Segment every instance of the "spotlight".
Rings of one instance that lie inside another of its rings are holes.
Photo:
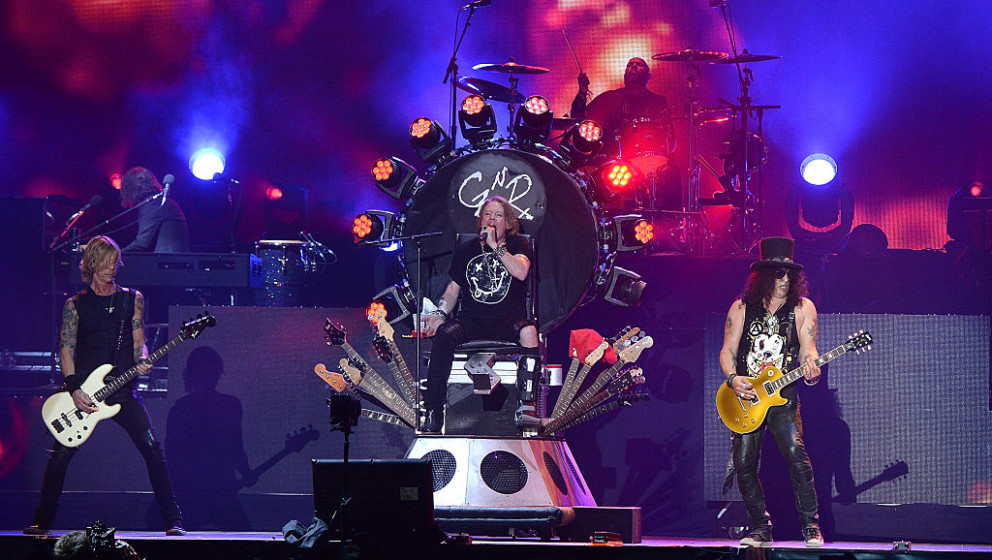
[[[381,158],[376,161],[371,171],[376,186],[383,192],[395,199],[403,199],[410,196],[419,182],[419,178],[415,169],[404,161],[395,157]]]
[[[559,148],[562,152],[573,164],[581,165],[599,153],[603,145],[603,129],[597,122],[589,120],[585,120],[569,130],[560,141]]]
[[[440,160],[449,155],[454,143],[437,123],[426,117],[420,117],[411,123],[409,130],[411,144],[422,160],[436,165]]]
[[[277,201],[283,197],[283,191],[279,187],[275,186],[269,186],[266,190],[266,200],[271,201]]]
[[[483,145],[497,133],[497,127],[494,110],[481,95],[474,94],[468,96],[463,100],[461,108],[458,114],[460,127],[462,135],[472,146],[477,147]]]
[[[599,167],[594,174],[594,178],[600,189],[611,196],[625,192],[639,184],[644,177],[637,168],[627,162],[621,160],[615,159]]]
[[[624,307],[639,306],[647,285],[638,274],[614,265],[608,270],[602,273],[597,280],[597,287],[606,301]]]
[[[307,205],[308,193],[306,189],[289,185],[277,186],[271,185],[265,191],[263,227],[265,232],[263,235],[263,239],[294,239],[300,231],[307,229],[308,210]]]
[[[383,240],[393,238],[395,233],[396,216],[391,212],[378,210],[370,210],[355,217],[352,223],[352,231],[354,235],[354,242],[366,245],[379,243]]]
[[[553,114],[546,99],[540,96],[530,96],[525,101],[521,109],[516,114],[513,130],[514,134],[518,140],[528,143],[541,143],[547,140],[550,134],[553,118]]]
[[[972,181],[957,190],[948,200],[947,215],[947,233],[953,240],[985,249],[992,249],[992,199],[989,187],[978,181]]]
[[[218,173],[222,174],[225,168],[225,159],[219,151],[213,148],[203,148],[193,153],[189,162],[189,168],[194,176],[202,180],[210,180]]]
[[[655,239],[654,228],[650,222],[639,215],[620,215],[606,221],[600,231],[600,245],[609,252],[622,252],[639,250]]]
[[[385,289],[374,296],[369,312],[370,317],[374,311],[371,306],[380,307],[386,309],[386,316],[387,320],[390,324],[394,324],[414,315],[416,311],[416,298],[408,282],[405,279],[402,283],[391,286]]]
[[[806,157],[801,164],[800,169],[801,175],[806,182],[813,185],[824,185],[833,180],[837,173],[837,165],[835,160],[827,154],[817,153]]]

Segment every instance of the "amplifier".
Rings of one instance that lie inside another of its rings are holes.
[[[123,266],[119,269],[116,280],[123,285],[131,287],[149,287],[153,286],[186,287],[262,288],[264,280],[264,273],[261,258],[251,254],[219,253],[133,253],[123,253]],[[72,284],[83,284],[77,264],[82,255],[77,253],[70,268]]]

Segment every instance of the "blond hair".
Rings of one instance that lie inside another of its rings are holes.
[[[104,236],[94,236],[87,244],[81,261],[79,267],[83,281],[89,283],[92,279],[94,274],[100,267],[105,266],[113,259],[118,267],[122,264],[121,257],[121,251],[119,247],[111,238]]]

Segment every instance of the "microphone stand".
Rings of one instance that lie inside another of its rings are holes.
[[[108,219],[80,234],[75,235],[71,238],[64,241],[58,244],[57,243],[65,234],[77,220],[72,220],[67,225],[66,230],[55,239],[49,249],[50,252],[55,252],[70,244],[75,243],[104,227],[110,223],[136,210],[153,201],[165,198],[165,190],[152,196]]]
[[[454,43],[452,56],[450,58],[444,79],[442,83],[447,83],[450,78],[450,98],[449,96],[450,110],[449,135],[452,139],[456,138],[457,126],[457,91],[458,65],[456,61],[458,52],[470,25],[470,21],[477,8],[473,5],[470,9],[463,28],[460,35]],[[458,33],[458,20],[462,9],[460,9],[456,15],[456,36]]]
[[[417,404],[419,409],[421,401],[421,336],[422,332],[420,319],[422,312],[423,299],[422,292],[422,244],[424,239],[444,235],[441,231],[423,233],[378,240],[370,245],[387,246],[395,242],[413,241],[416,245],[417,253],[417,277],[416,281],[414,319],[416,366],[415,365],[417,383],[416,388]],[[415,430],[420,432],[420,415],[418,410]]]

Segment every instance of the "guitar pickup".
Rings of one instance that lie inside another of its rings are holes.
[[[67,429],[63,425],[59,420],[55,420],[51,422],[51,424],[56,431],[57,433],[61,433]]]
[[[485,395],[489,395],[501,383],[501,379],[493,369],[496,354],[488,352],[481,352],[473,355],[466,361],[464,368],[473,382],[474,394]]]

